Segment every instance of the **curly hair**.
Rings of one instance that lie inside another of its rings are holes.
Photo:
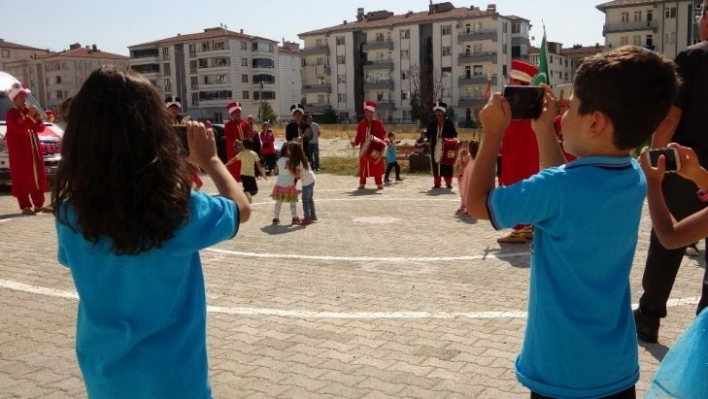
[[[191,184],[185,159],[180,155],[181,143],[170,125],[169,117],[161,98],[151,83],[140,74],[131,70],[118,70],[112,66],[103,66],[90,75],[68,107],[68,122],[63,139],[62,156],[52,194],[54,213],[58,221],[81,233],[86,240],[96,243],[104,239],[111,240],[111,250],[118,255],[134,255],[161,246],[175,235],[175,231],[188,221]],[[69,206],[75,210],[76,220],[69,220],[67,211]]]

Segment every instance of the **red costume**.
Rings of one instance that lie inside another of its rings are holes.
[[[383,185],[382,177],[384,173],[384,162],[382,158],[376,163],[371,159],[360,154],[359,165],[359,180],[360,186],[364,186],[368,177],[374,177],[375,183],[378,187]],[[370,122],[365,119],[358,124],[356,137],[354,143],[359,146],[363,145],[366,141],[368,133],[384,141],[386,140],[386,133],[383,124],[380,120],[375,119]]]
[[[563,147],[563,139],[561,131],[561,123],[562,115],[559,115],[554,118],[554,126],[555,132],[564,155],[567,163],[577,159],[575,156],[565,151]]]
[[[228,160],[232,159],[240,152],[240,146],[236,149],[234,145],[237,141],[241,142],[248,137],[250,126],[248,121],[240,120],[237,122],[233,119],[226,122],[224,126],[224,133],[226,140],[227,148],[227,156]],[[241,182],[241,162],[237,160],[237,161],[228,166],[227,169],[237,182]],[[239,112],[241,109],[241,104],[237,102],[233,102],[226,105],[229,115],[238,110]]]
[[[41,121],[35,122],[30,119],[26,110],[21,111],[16,108],[11,108],[6,115],[7,131],[5,137],[8,148],[12,189],[12,193],[17,199],[21,209],[31,208],[33,204],[35,209],[43,207],[44,201],[44,193],[48,188],[45,165],[39,138],[37,133],[41,132],[46,128]]]
[[[504,134],[501,150],[502,166],[500,179],[500,184],[506,186],[511,185],[529,177],[539,172],[539,167],[540,163],[538,146],[536,136],[531,127],[531,120],[512,120],[509,125]]]

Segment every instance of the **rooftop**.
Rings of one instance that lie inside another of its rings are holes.
[[[610,8],[616,8],[632,6],[646,4],[650,6],[658,2],[655,0],[615,0],[600,4],[596,6],[597,9],[604,12],[605,9]]]
[[[192,41],[205,40],[219,38],[229,38],[253,40],[260,39],[272,42],[277,42],[270,39],[244,34],[243,31],[237,32],[229,30],[224,27],[216,27],[214,28],[206,28],[203,32],[187,34],[177,34],[176,36],[149,42],[134,45],[127,47],[130,49],[138,47],[159,45]]]
[[[0,38],[0,48],[10,49],[25,50],[29,50],[40,51],[48,53],[49,51],[46,49],[42,49],[24,45],[6,41],[4,39]]]
[[[99,49],[95,45],[83,47],[77,43],[71,45],[69,50],[65,50],[44,55],[43,58],[47,59],[63,57],[82,58],[97,58],[106,59],[129,60],[129,57],[122,55],[106,52]]]

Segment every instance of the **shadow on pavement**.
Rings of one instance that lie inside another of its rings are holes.
[[[512,267],[519,268],[530,268],[530,257],[531,247],[530,242],[526,244],[494,244],[494,246],[487,246],[483,253],[483,257],[492,256],[496,256],[501,261],[509,263]],[[518,256],[510,256],[506,257],[503,255],[511,255],[514,254],[518,254]]]
[[[262,227],[261,231],[269,235],[279,235],[291,233],[295,232],[302,229],[306,228],[306,226],[288,224],[280,225],[270,225]]]
[[[380,195],[382,190],[378,190],[374,189],[356,189],[347,193],[349,196],[356,197],[363,196]]]
[[[426,194],[424,195],[430,196],[437,197],[435,196],[454,195],[459,196],[459,192],[444,188],[440,188],[436,189],[432,189],[425,191],[420,191],[421,194]]]
[[[645,349],[656,359],[661,362],[666,355],[669,350],[669,347],[659,343],[654,344],[641,341],[638,341],[640,347]]]

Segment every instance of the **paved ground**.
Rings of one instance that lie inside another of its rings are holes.
[[[252,220],[242,227],[237,238],[202,252],[209,302],[208,334],[211,377],[215,398],[287,397],[308,398],[329,397],[362,398],[406,397],[417,398],[464,397],[497,398],[529,397],[527,391],[516,382],[512,365],[522,339],[528,289],[529,245],[498,245],[494,239],[499,236],[486,222],[453,215],[459,200],[456,190],[431,193],[431,177],[406,176],[406,181],[379,191],[356,192],[357,178],[319,174],[315,194],[319,222],[308,227],[271,226],[273,206],[267,195],[274,181],[261,182],[261,193],[257,195]],[[5,191],[0,194],[0,398],[72,398],[85,396],[73,349],[77,302],[69,272],[58,264],[52,216],[18,217],[15,200]],[[641,380],[637,388],[643,392],[665,352],[692,319],[704,266],[686,257],[672,294],[672,306],[661,330],[660,344],[641,347]],[[648,241],[649,220],[645,212],[632,276],[633,298],[636,304]],[[287,208],[281,213],[281,221],[290,220]],[[207,180],[206,191],[215,190]]]

